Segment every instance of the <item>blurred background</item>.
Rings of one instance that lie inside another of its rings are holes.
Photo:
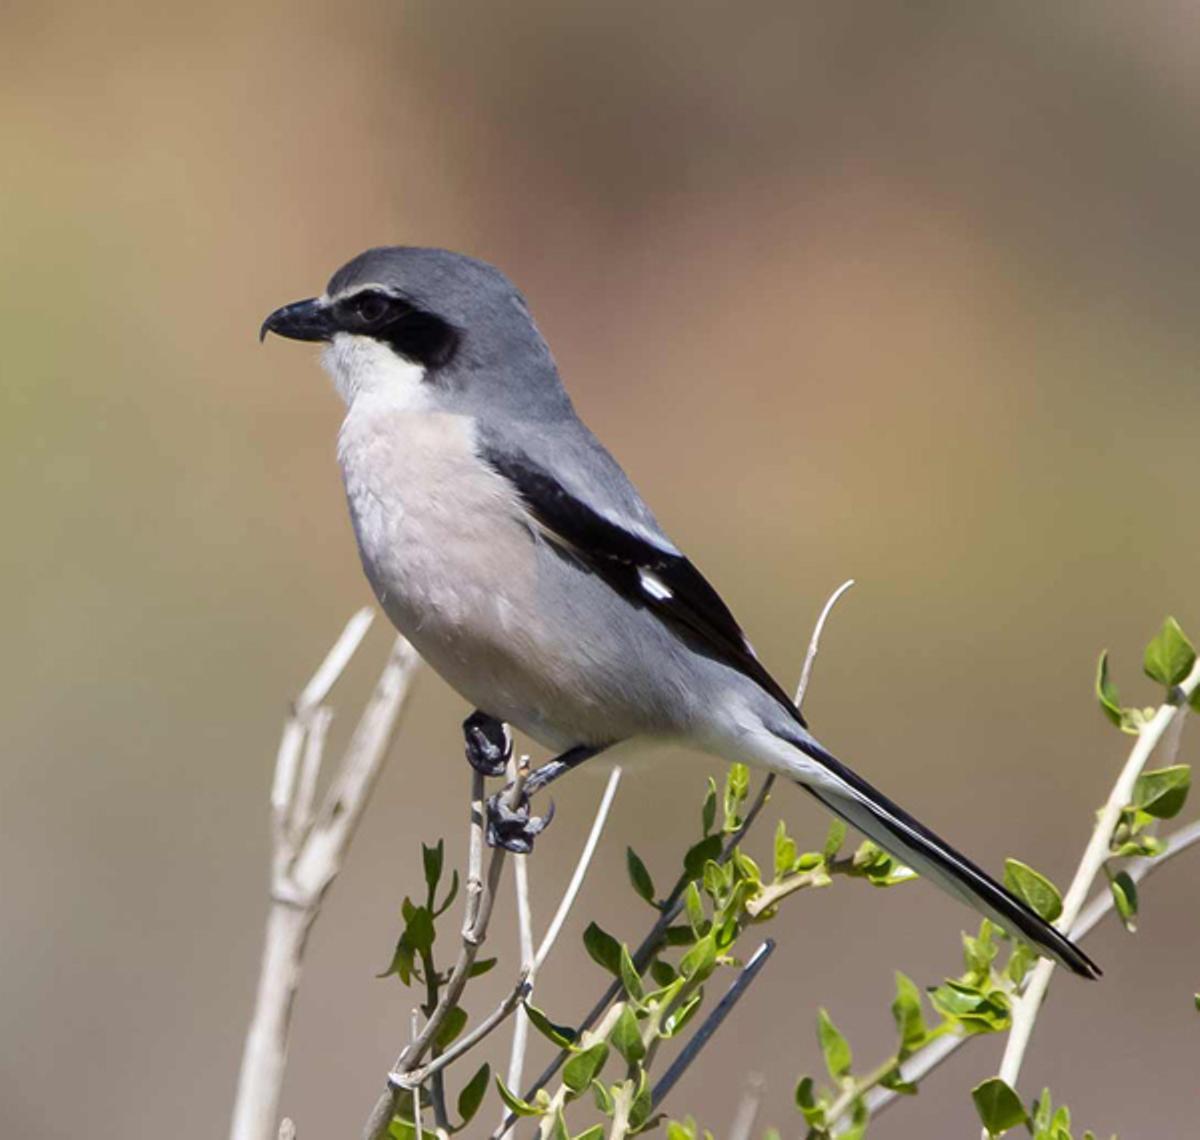
[[[332,451],[340,407],[309,346],[255,342],[259,320],[278,304],[320,292],[331,271],[367,245],[442,244],[499,263],[525,291],[584,415],[626,466],[673,535],[725,594],[774,672],[794,682],[815,613],[841,579],[859,579],[830,626],[806,710],[828,744],[993,870],[1017,854],[1065,885],[1129,742],[1103,721],[1090,694],[1096,654],[1107,645],[1126,698],[1153,699],[1139,672],[1141,647],[1168,611],[1200,637],[1197,519],[1200,196],[1200,10],[1176,0],[1140,4],[486,3],[16,3],[0,8],[0,302],[5,633],[0,791],[0,1131],[12,1138],[223,1136],[258,964],[268,865],[267,790],[283,711],[353,609],[367,602]],[[444,834],[457,861],[465,835],[460,699],[425,673],[386,774],[311,943],[284,1104],[306,1137],[356,1135],[407,1030],[411,997],[385,979],[403,894],[420,888],[419,842]],[[814,1011],[826,1005],[866,1066],[892,1048],[892,968],[930,985],[958,968],[963,911],[928,888],[838,887],[795,899],[776,926],[781,946],[763,978],[668,1104],[723,1134],[751,1071],[767,1080],[763,1121],[800,1133],[790,1094],[798,1073],[819,1070]],[[1146,888],[1138,937],[1108,921],[1087,943],[1107,974],[1096,986],[1058,979],[1025,1064],[1024,1092],[1049,1084],[1082,1124],[1127,1136],[1184,1136],[1196,1112],[1196,866],[1178,862]],[[625,781],[594,875],[539,989],[539,1004],[570,1022],[603,983],[577,943],[588,917],[633,940],[647,921],[625,883],[624,846],[633,841],[661,883],[695,830],[707,760],[682,755]],[[967,1048],[871,1134],[909,1138],[974,1134],[969,1087],[995,1070],[999,1041]],[[602,785],[583,773],[565,783],[531,869],[539,928],[557,899]],[[775,817],[815,844],[827,822],[805,797],[781,793],[751,850],[764,855]],[[381,623],[336,699],[346,731],[389,642]],[[511,969],[479,981],[473,1008],[489,1009]],[[511,968],[516,944],[507,907],[493,938]]]

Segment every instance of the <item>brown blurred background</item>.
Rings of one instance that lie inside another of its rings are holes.
[[[368,590],[357,566],[332,450],[340,407],[308,350],[254,340],[259,321],[275,305],[320,291],[329,273],[364,246],[389,242],[448,245],[497,262],[524,288],[585,416],[626,465],[675,537],[727,595],[773,670],[794,679],[812,620],[832,586],[852,574],[860,583],[834,618],[807,708],[835,749],[994,869],[1015,853],[1066,883],[1128,741],[1104,724],[1089,693],[1096,652],[1108,645],[1128,696],[1152,696],[1137,676],[1141,646],[1169,611],[1200,636],[1197,524],[1200,16],[1193,4],[822,4],[144,3],[7,3],[0,12],[0,331],[3,337],[4,699],[0,811],[0,1129],[7,1138],[223,1136],[260,949],[268,848],[265,800],[284,705]],[[407,1028],[410,997],[376,973],[388,961],[402,895],[419,887],[418,841],[446,834],[456,860],[463,841],[462,701],[426,674],[388,772],[312,942],[285,1100],[304,1138],[355,1135]],[[927,984],[956,969],[963,912],[924,886],[883,893],[850,883],[794,901],[777,926],[781,952],[669,1106],[727,1130],[747,1072],[766,1075],[765,1121],[800,1132],[790,1099],[796,1074],[817,1069],[814,1009],[826,1004],[865,1065],[890,1049],[892,968]],[[1087,945],[1108,971],[1101,985],[1058,980],[1025,1065],[1024,1091],[1049,1083],[1083,1123],[1125,1137],[1192,1135],[1197,1104],[1197,866],[1179,862],[1146,889],[1138,938],[1107,925]],[[626,782],[597,868],[539,997],[562,1021],[575,1017],[602,979],[577,948],[587,916],[632,939],[644,921],[624,881],[623,847],[634,840],[661,882],[693,829],[707,761],[685,756]],[[977,1042],[875,1130],[884,1138],[974,1135],[968,1088],[995,1069],[999,1042]],[[568,782],[532,867],[539,926],[556,899],[601,785],[583,774]],[[801,796],[782,793],[770,811],[816,842],[826,822]],[[374,666],[366,659],[339,694],[343,730]],[[479,983],[475,1009],[487,1008],[509,972]],[[506,918],[495,936],[511,964],[514,934]],[[377,629],[365,657],[382,660],[387,636]]]

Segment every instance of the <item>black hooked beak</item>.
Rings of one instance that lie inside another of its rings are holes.
[[[301,341],[329,341],[338,330],[330,306],[319,298],[312,298],[283,306],[270,314],[261,325],[259,338],[262,342],[269,331],[280,336]]]

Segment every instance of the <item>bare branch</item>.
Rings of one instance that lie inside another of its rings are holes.
[[[325,893],[338,874],[355,828],[385,761],[419,660],[407,642],[398,639],[339,765],[318,821],[312,822],[312,808],[331,712],[323,703],[363,639],[372,619],[369,609],[355,614],[295,703],[282,733],[271,792],[272,840],[271,900],[254,1013],[246,1038],[230,1135],[232,1140],[274,1140],[295,1126],[277,1120],[294,1001],[300,980],[307,938]]]

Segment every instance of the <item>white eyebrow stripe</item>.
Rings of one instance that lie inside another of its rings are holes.
[[[656,600],[663,601],[672,599],[674,595],[670,588],[654,573],[644,568],[639,568],[638,573],[640,585],[643,591]]]

